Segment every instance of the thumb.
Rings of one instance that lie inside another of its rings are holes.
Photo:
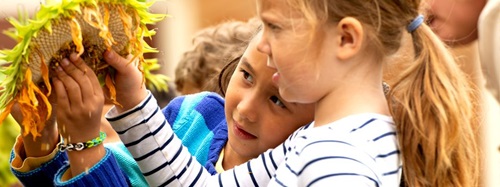
[[[104,54],[104,59],[106,62],[120,73],[128,71],[127,70],[127,65],[129,61],[118,54],[114,51],[112,50],[106,50]]]

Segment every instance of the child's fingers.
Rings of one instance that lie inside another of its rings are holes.
[[[76,66],[82,66],[82,64],[86,64],[82,61],[84,60],[77,60],[69,62],[71,61],[65,57],[60,63],[60,64],[66,73],[67,74],[74,78],[76,78],[84,76],[86,72],[86,69],[81,69],[78,67]]]
[[[59,66],[60,67],[57,67],[55,71],[58,79],[62,84],[61,88],[65,89],[58,92],[60,93],[64,91],[64,92],[69,101],[70,106],[71,104],[82,103],[82,96],[79,84]],[[59,95],[58,100],[63,98],[59,98]]]
[[[126,59],[121,56],[114,51],[113,50],[109,50],[104,53],[104,58],[107,63],[114,68],[120,73],[123,74],[128,71],[131,70],[129,69],[134,67],[135,66],[130,66],[129,63],[131,59]]]
[[[70,59],[73,63],[79,69],[84,72],[84,73],[88,78],[89,82],[91,85],[93,89],[93,94],[103,94],[102,91],[101,86],[98,79],[97,75],[87,65],[80,57],[78,57],[76,53],[72,53],[70,56]]]
[[[83,59],[78,56],[77,53],[71,53],[69,57],[69,59],[73,64],[76,67],[84,73],[88,73],[86,72],[90,69],[83,60]]]
[[[56,94],[56,98],[57,106],[61,108],[61,110],[66,111],[71,109],[70,107],[68,95],[66,91],[66,89],[63,83],[56,77],[55,77],[51,80],[53,80],[53,86],[55,90]]]
[[[63,68],[66,74],[67,74],[71,77],[77,82],[79,87],[82,92],[77,94],[82,94],[82,101],[86,98],[92,97],[94,94],[95,89],[92,84],[88,76],[88,74],[93,74],[93,71],[86,65],[84,61],[75,54],[71,54],[73,55],[70,55],[71,62],[70,63],[68,59],[63,59],[61,63],[61,65]]]

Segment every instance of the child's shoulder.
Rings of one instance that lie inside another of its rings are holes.
[[[326,132],[321,129],[328,129],[333,132],[336,133],[348,134],[357,132],[366,131],[388,131],[395,130],[395,126],[392,117],[380,114],[370,113],[364,113],[360,114],[350,115],[337,120],[322,126],[313,129],[319,128],[315,131],[322,132]],[[382,130],[374,130],[376,129],[384,129]]]
[[[201,92],[194,94],[180,96],[171,101],[162,111],[166,117],[168,122],[172,125],[172,128],[177,130],[182,127],[185,128],[194,124],[198,124],[209,127],[211,129],[218,125],[225,120],[224,105],[224,99],[216,93],[210,92]]]
[[[317,127],[305,129],[301,134],[302,136],[307,137],[307,142],[324,142],[324,141],[348,144],[356,147],[362,145],[364,146],[382,143],[383,144],[389,143],[390,144],[395,144],[396,136],[396,128],[392,119],[392,117],[378,114],[370,114],[359,114],[348,116],[328,124]]]
[[[374,159],[385,156],[388,154],[397,154],[398,150],[396,129],[392,117],[378,114],[355,114],[322,126],[304,129],[303,132],[297,136],[301,138],[294,144],[302,150],[311,149],[322,150],[325,155],[330,151],[335,153],[341,150],[345,151],[349,150],[354,153],[362,153]],[[399,158],[395,157],[390,160],[392,162]]]
[[[169,102],[169,104],[162,110],[166,111],[171,110],[177,111],[182,109],[181,108],[189,110],[195,109],[201,106],[202,108],[203,106],[210,107],[219,107],[224,106],[224,100],[221,96],[216,93],[212,92],[205,92],[207,91],[193,94],[178,96]]]

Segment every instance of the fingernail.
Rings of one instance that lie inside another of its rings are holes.
[[[112,59],[114,55],[112,51],[110,50],[106,50],[105,54],[106,52],[105,56],[106,54],[106,57],[111,59],[111,57]]]
[[[54,68],[56,69],[55,70],[59,72],[64,70],[60,67],[62,66],[58,66]]]
[[[78,54],[76,53],[71,53],[70,58],[72,61],[76,61],[78,58]]]
[[[65,58],[61,61],[61,65],[63,66],[67,66],[69,64],[69,60]],[[59,66],[59,68],[60,68],[60,67]]]

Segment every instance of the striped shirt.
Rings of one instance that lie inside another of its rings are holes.
[[[279,165],[274,177],[270,182],[270,186],[399,186],[400,178],[402,169],[401,164],[400,153],[396,141],[395,127],[390,117],[377,114],[358,114],[345,117],[329,124],[313,128],[308,128],[297,133],[285,156],[285,161]]]
[[[150,186],[282,186],[322,186],[326,185],[365,186],[399,186],[401,171],[401,161],[395,133],[395,129],[391,117],[375,114],[362,114],[348,117],[320,127],[313,128],[313,124],[302,127],[295,132],[283,143],[274,149],[263,153],[259,157],[225,172],[211,176],[190,154],[173,132],[151,94],[145,100],[136,107],[119,115],[113,107],[106,116],[139,165]]]

